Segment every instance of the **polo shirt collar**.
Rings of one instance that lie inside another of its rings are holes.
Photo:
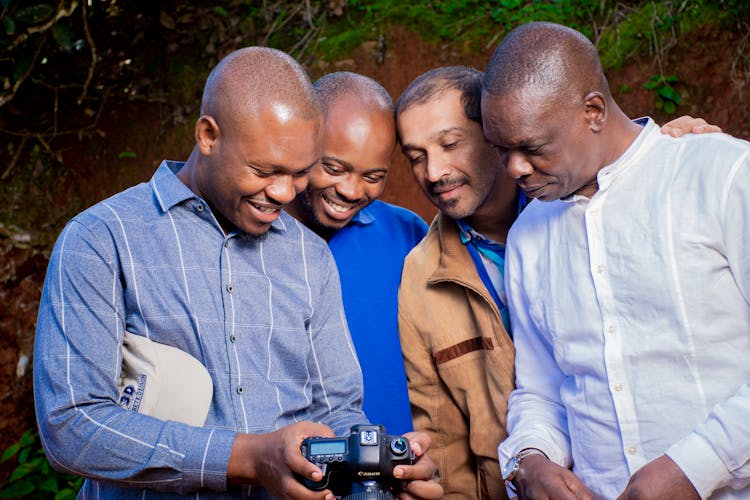
[[[368,225],[374,223],[376,219],[376,215],[371,209],[371,204],[361,209],[351,220],[349,224],[353,224]]]

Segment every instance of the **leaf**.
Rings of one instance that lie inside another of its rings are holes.
[[[222,7],[221,6],[217,6],[215,7],[214,8],[214,12],[222,17],[227,18],[229,17],[229,13]]]
[[[124,151],[123,151],[118,154],[118,159],[136,159],[136,153],[132,151],[128,150]]]
[[[57,480],[53,477],[48,477],[42,481],[39,485],[39,490],[41,491],[58,492],[58,487]]]
[[[665,101],[664,104],[664,111],[668,114],[674,114],[674,113],[676,109],[675,103],[671,101]]]
[[[665,82],[670,83],[677,83],[679,82],[679,78],[678,77],[674,75],[670,75],[665,78]]]
[[[66,489],[61,490],[55,495],[54,499],[57,500],[75,500],[76,498],[76,492],[70,488],[66,488]]]
[[[680,99],[679,93],[675,91],[672,87],[666,86],[659,88],[658,93],[661,97],[667,100],[673,101],[677,103]]]
[[[26,464],[21,464],[14,470],[8,479],[8,484],[23,478],[29,474],[33,470]]]
[[[33,445],[37,439],[38,436],[36,432],[31,430],[28,430],[21,436],[20,443],[22,447],[27,447]]]
[[[651,90],[653,90],[657,88],[661,85],[661,83],[652,79],[651,79],[642,86],[645,88]]]
[[[11,458],[19,451],[20,447],[20,443],[16,443],[7,448],[0,459],[0,463],[1,463],[5,462]]]
[[[48,4],[37,4],[22,9],[17,12],[15,17],[16,21],[30,25],[42,22],[48,19],[56,10],[55,6]]]
[[[173,18],[166,13],[167,12],[162,11],[160,14],[159,20],[161,25],[165,28],[170,30],[174,30],[175,28],[175,22]]]
[[[29,455],[32,450],[31,448],[27,447],[21,450],[18,456],[18,462],[19,464],[23,464],[27,462],[28,460]]]
[[[23,480],[25,481],[20,481],[10,484],[6,487],[0,490],[0,498],[13,498],[25,496],[30,494],[34,492],[35,488],[34,484],[30,481]]]
[[[60,47],[65,50],[69,52],[72,48],[71,37],[71,33],[70,29],[68,25],[63,23],[56,23],[52,28],[52,33],[53,37]]]
[[[15,34],[16,28],[14,19],[8,16],[7,16],[2,19],[5,30],[6,35],[11,35]]]

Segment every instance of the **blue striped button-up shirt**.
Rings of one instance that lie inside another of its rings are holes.
[[[235,433],[265,433],[302,420],[320,421],[332,427],[338,435],[347,434],[352,424],[367,422],[361,410],[362,376],[346,325],[336,267],[326,243],[283,212],[262,239],[235,232],[225,235],[206,202],[197,196],[174,175],[183,164],[164,161],[151,180],[111,197],[78,215],[63,230],[51,256],[39,313],[35,349],[35,399],[42,440],[53,465],[90,478],[82,492],[84,497],[153,498],[154,491],[180,493],[202,491],[200,498],[212,497],[226,489],[226,470]],[[198,428],[125,410],[118,405],[118,386],[122,359],[121,348],[125,330],[180,348],[200,360],[211,374],[214,384],[213,401],[204,427]]]

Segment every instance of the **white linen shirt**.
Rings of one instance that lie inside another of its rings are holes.
[[[528,206],[510,232],[506,257],[506,285],[516,348],[516,389],[509,398],[508,437],[499,447],[501,465],[524,447],[540,448],[555,462],[572,469],[598,497],[614,499],[622,492],[633,472],[665,453],[678,464],[703,498],[750,499],[750,207],[750,144],[720,133],[676,139],[662,134],[650,119],[623,157],[598,172],[598,192],[590,199],[580,196],[548,203],[535,201]]]

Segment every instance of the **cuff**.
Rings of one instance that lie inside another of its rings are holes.
[[[217,491],[225,491],[227,487],[227,468],[236,432],[222,429],[208,429],[204,428],[189,450],[184,459],[184,481],[189,491],[205,488]]]
[[[731,476],[730,472],[710,444],[697,434],[691,434],[666,450],[665,454],[675,462],[692,484],[702,499],[708,498],[714,490],[729,483]]]

